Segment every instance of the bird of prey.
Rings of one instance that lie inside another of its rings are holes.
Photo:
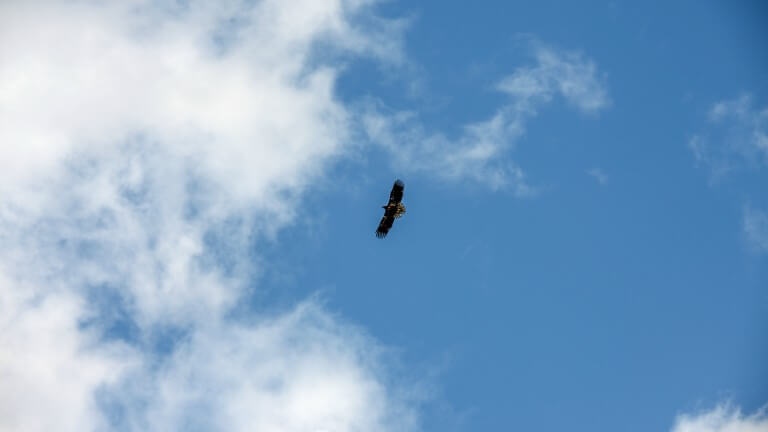
[[[404,189],[404,183],[398,179],[393,184],[388,204],[382,207],[384,210],[384,215],[382,218],[376,231],[376,237],[381,238],[386,237],[396,218],[400,218],[407,211],[402,201]]]

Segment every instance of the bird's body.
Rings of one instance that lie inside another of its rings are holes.
[[[393,185],[387,205],[383,206],[384,214],[376,231],[376,236],[379,238],[385,238],[393,224],[395,219],[399,218],[407,211],[402,201],[404,189],[404,183],[398,179]]]

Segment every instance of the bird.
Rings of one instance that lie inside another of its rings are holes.
[[[376,237],[381,238],[386,237],[393,224],[395,219],[399,218],[406,213],[405,205],[401,202],[403,197],[404,188],[404,184],[401,180],[396,179],[392,187],[387,205],[381,206],[384,210],[384,215],[381,220],[376,231]]]

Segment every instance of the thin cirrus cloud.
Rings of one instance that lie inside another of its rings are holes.
[[[742,95],[734,99],[717,102],[710,107],[707,118],[708,126],[705,131],[694,135],[688,140],[688,145],[697,163],[711,171],[711,180],[717,182],[732,171],[768,166],[768,108],[758,108],[753,106],[752,96]]]
[[[717,406],[711,410],[692,414],[682,414],[677,417],[671,432],[764,432],[768,431],[768,417],[764,408],[757,411],[751,414],[745,414],[737,407],[728,403],[724,403]]]
[[[689,140],[688,145],[698,165],[709,170],[711,183],[718,183],[734,173],[759,173],[768,168],[768,108],[756,108],[750,95],[742,95],[733,99],[721,101],[712,105],[708,112],[708,127],[702,132],[692,136]],[[768,252],[768,213],[764,210],[746,204],[743,211],[742,228],[746,239],[752,250],[759,252]]]
[[[586,174],[595,179],[595,181],[601,185],[605,185],[608,181],[608,176],[601,169],[597,168],[593,168],[586,171]]]
[[[316,300],[309,299],[295,309],[269,317],[232,315],[253,280],[253,242],[291,223],[303,191],[345,152],[351,131],[349,111],[334,98],[333,85],[339,71],[316,53],[374,57],[383,62],[398,63],[401,25],[371,16],[371,1],[284,1],[184,2],[3,2],[0,10],[0,243],[0,430],[184,430],[192,425],[217,430],[332,430],[409,431],[418,423],[411,392],[397,384],[384,350],[360,330],[329,314]]]
[[[427,130],[412,112],[383,113],[381,108],[369,104],[362,117],[363,128],[370,139],[390,152],[397,167],[402,170],[428,173],[433,177],[449,181],[472,180],[495,189],[509,188],[518,196],[531,196],[537,190],[529,184],[524,169],[507,156],[525,133],[527,122],[538,114],[541,109],[559,96],[570,106],[583,113],[597,113],[611,104],[604,81],[594,62],[577,53],[563,51],[535,43],[534,65],[519,67],[496,84],[495,89],[509,98],[489,119],[464,125],[459,136],[449,137],[442,133]]]
[[[744,233],[749,244],[755,251],[762,252],[768,252],[768,212],[755,209],[749,206],[747,206],[744,211],[743,220],[743,227]]]

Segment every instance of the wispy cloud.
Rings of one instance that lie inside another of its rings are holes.
[[[743,228],[746,238],[750,245],[755,251],[762,252],[768,252],[768,212],[755,209],[750,206],[746,206],[744,211],[743,222]]]
[[[610,105],[610,101],[603,77],[599,73],[594,62],[578,53],[558,50],[538,44],[535,50],[536,64],[532,66],[522,67],[500,81],[498,85],[499,90],[511,96],[515,105],[522,111],[528,110],[535,112],[538,107],[552,100],[555,96],[560,95],[570,104],[579,110],[586,113],[595,113]]]
[[[698,165],[708,169],[710,173],[710,182],[717,183],[731,176],[739,174],[759,182],[768,164],[768,108],[755,108],[752,99],[749,95],[743,95],[737,98],[716,103],[711,106],[707,115],[707,126],[704,131],[691,137],[688,145]],[[768,217],[766,213],[749,205],[744,206],[742,225],[744,235],[751,249],[758,252],[768,251]]]
[[[350,110],[336,100],[332,91],[338,71],[325,57],[370,55],[384,62],[400,62],[398,24],[389,25],[371,14],[368,1],[283,1],[262,1],[109,3],[79,2],[3,2],[0,9],[0,243],[0,430],[183,430],[194,424],[213,430],[413,430],[417,413],[391,378],[375,341],[327,312],[314,300],[273,318],[240,316],[233,308],[252,288],[259,240],[292,222],[303,191],[346,151],[352,132]]]
[[[729,404],[721,404],[709,411],[705,411],[693,414],[680,414],[676,420],[671,432],[764,432],[768,431],[768,417],[764,408],[752,414],[748,415],[743,414],[739,408]]]
[[[587,174],[596,180],[599,184],[603,185],[607,183],[608,179],[608,177],[601,169],[597,168],[593,168],[586,171]]]
[[[558,96],[582,113],[595,113],[611,104],[603,80],[593,62],[576,53],[562,51],[537,44],[535,51],[535,64],[518,69],[497,83],[496,89],[508,96],[508,101],[486,120],[464,125],[460,134],[455,137],[427,130],[414,113],[406,112],[386,113],[380,107],[370,106],[364,111],[363,122],[365,130],[371,140],[381,145],[391,153],[399,169],[428,173],[437,178],[453,181],[468,180],[488,185],[493,188],[511,188],[518,197],[534,194],[536,189],[530,185],[522,168],[509,158],[508,154],[525,133],[527,122],[538,114],[539,110]]]
[[[718,181],[732,171],[742,169],[768,166],[768,108],[754,108],[750,95],[743,95],[735,99],[723,101],[713,104],[708,113],[708,127],[702,132],[692,136],[688,141],[688,145],[698,164],[710,170],[713,181]]]

